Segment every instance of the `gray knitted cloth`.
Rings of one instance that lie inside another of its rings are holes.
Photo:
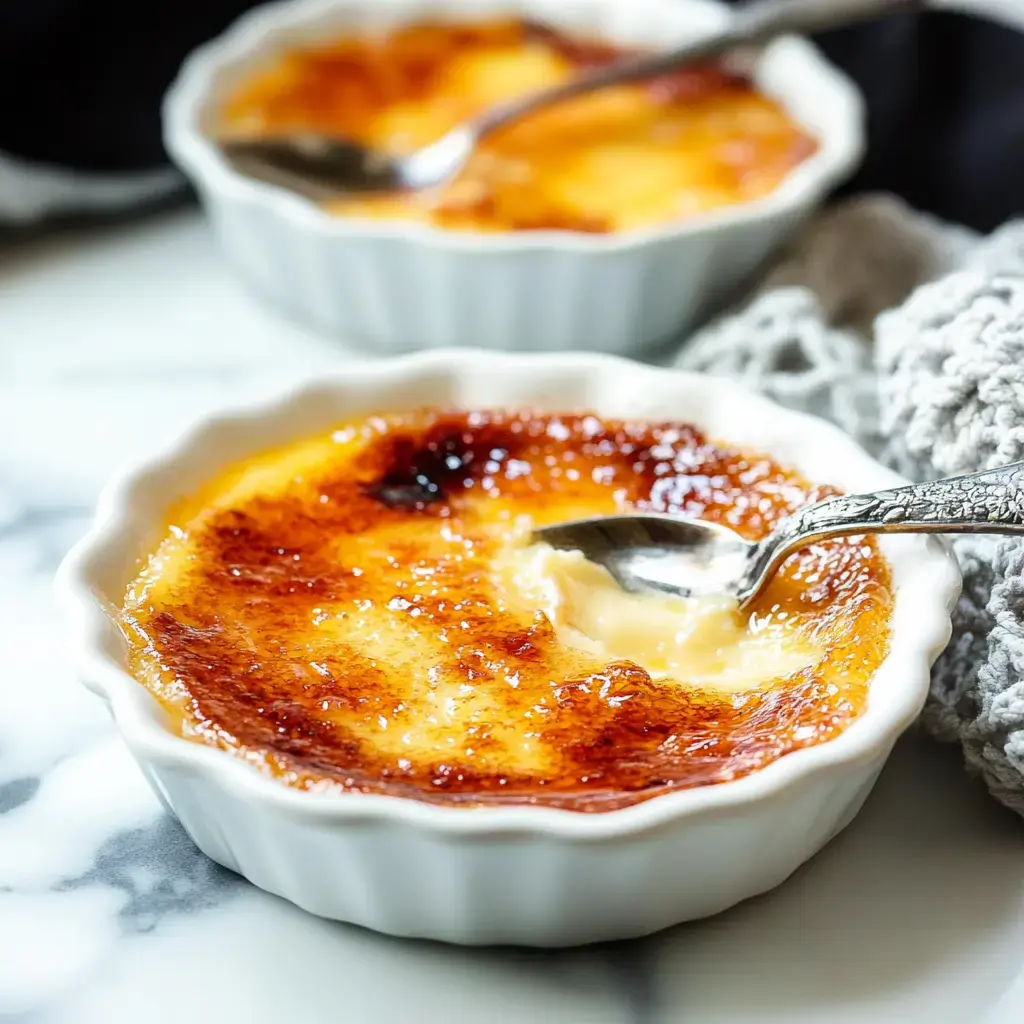
[[[998,466],[1024,458],[1024,220],[1010,223],[985,240],[920,216],[889,197],[865,197],[835,207],[810,224],[740,309],[709,325],[686,343],[676,361],[682,367],[733,376],[785,405],[828,417],[853,435],[873,454],[905,475],[919,480]],[[954,544],[964,573],[964,593],[955,614],[952,640],[935,667],[923,724],[937,738],[961,743],[968,768],[982,777],[996,799],[1024,816],[1024,541],[964,538]]]

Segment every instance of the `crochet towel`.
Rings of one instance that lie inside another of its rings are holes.
[[[683,346],[675,362],[681,367],[737,377],[782,404],[824,416],[847,430],[878,458],[910,478],[920,480],[996,467],[1024,458],[1024,220],[1012,222],[985,239],[921,216],[890,197],[869,195],[836,206],[809,225],[739,309],[706,326]],[[964,575],[964,593],[954,614],[952,640],[935,667],[923,724],[938,739],[961,743],[968,768],[981,776],[997,800],[1024,816],[1024,540],[960,538],[954,544]]]

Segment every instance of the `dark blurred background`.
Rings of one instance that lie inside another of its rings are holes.
[[[985,231],[1024,210],[1024,34],[991,22],[947,11],[922,15],[899,15],[877,24],[828,34],[817,40],[830,57],[858,81],[870,104],[869,151],[860,173],[843,191],[886,189],[919,208]],[[235,0],[0,0],[0,150],[19,157],[93,171],[149,170],[167,163],[160,139],[160,100],[186,54],[256,4]]]

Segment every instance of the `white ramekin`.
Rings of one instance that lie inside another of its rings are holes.
[[[517,11],[569,31],[659,47],[708,31],[728,17],[728,9],[710,0],[303,0],[259,8],[188,60],[165,103],[165,140],[169,152],[194,183],[228,255],[253,290],[303,323],[376,352],[457,346],[543,351],[577,349],[635,354],[685,328],[743,281],[858,162],[863,144],[862,105],[855,87],[808,42],[792,37],[775,41],[757,61],[755,80],[820,140],[820,149],[764,199],[652,230],[597,236],[560,231],[488,234],[459,233],[417,225],[331,216],[304,198],[235,173],[210,140],[222,99],[236,84],[285,48],[346,31],[370,30],[424,17],[463,19]]]
[[[766,451],[814,479],[857,492],[899,483],[835,427],[780,408],[724,380],[649,367],[608,356],[572,354],[534,356],[442,351],[350,365],[266,404],[248,406],[207,419],[105,489],[92,528],[65,560],[58,577],[59,598],[68,622],[75,663],[84,683],[108,701],[123,737],[155,790],[204,852],[262,887],[314,913],[390,933],[472,944],[508,943],[554,946],[634,936],[716,912],[778,884],[853,819],[899,735],[918,714],[927,692],[930,666],[949,638],[951,608],[959,592],[959,574],[949,549],[933,538],[883,537],[896,589],[891,652],[876,674],[864,715],[831,742],[789,754],[756,774],[731,782],[663,795],[626,809],[590,814],[530,806],[454,808],[383,795],[304,793],[281,784],[230,754],[172,734],[158,703],[126,670],[126,647],[113,619],[127,583],[162,536],[165,510],[233,460],[370,413],[423,407],[585,409],[607,416],[677,418],[697,424],[716,438]]]

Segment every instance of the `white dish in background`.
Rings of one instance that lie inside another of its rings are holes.
[[[324,333],[359,341],[368,352],[387,353],[425,347],[469,346],[538,351],[578,349],[635,354],[687,327],[757,268],[855,166],[863,149],[863,108],[857,89],[808,42],[792,36],[774,41],[756,63],[755,83],[762,91],[780,100],[793,118],[819,140],[819,148],[765,198],[649,230],[598,236],[560,231],[477,234],[406,223],[338,217],[292,193],[238,174],[209,138],[225,95],[285,49],[344,33],[383,29],[425,17],[458,20],[519,13],[567,31],[659,48],[709,31],[728,17],[728,8],[709,0],[301,0],[259,8],[188,59],[164,106],[167,149],[195,185],[228,257],[255,292],[302,322]]]
[[[157,793],[205,853],[264,888],[314,913],[394,934],[473,944],[510,943],[557,946],[640,935],[719,911],[778,884],[854,818],[898,736],[918,715],[928,690],[929,667],[947,641],[960,577],[949,549],[932,537],[884,537],[879,541],[892,569],[895,597],[891,651],[875,675],[865,713],[828,743],[796,751],[738,781],[669,793],[621,810],[588,814],[530,806],[454,808],[398,797],[349,793],[311,794],[287,787],[226,752],[185,739],[170,730],[160,704],[127,670],[127,648],[113,620],[125,587],[162,536],[167,507],[237,459],[371,412],[423,407],[589,409],[602,416],[675,418],[693,422],[717,438],[766,451],[815,480],[851,490],[874,489],[900,482],[830,424],[779,408],[730,382],[593,355],[518,356],[445,350],[399,359],[352,364],[268,403],[252,405],[204,420],[164,450],[110,483],[101,499],[93,526],[63,562],[57,581],[77,669],[85,683],[108,701],[126,743]]]

